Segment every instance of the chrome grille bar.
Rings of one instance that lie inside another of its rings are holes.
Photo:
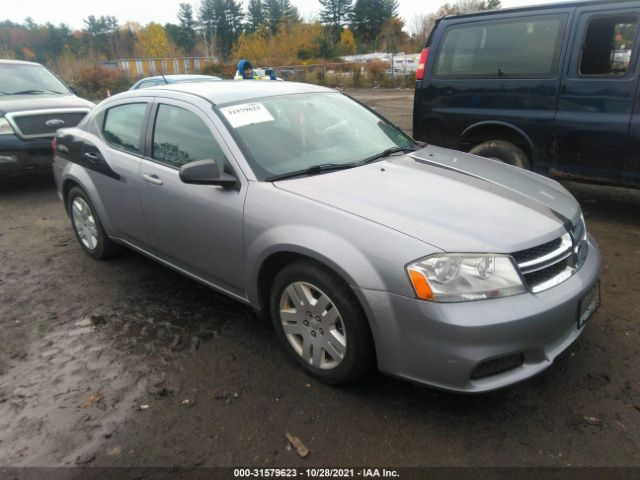
[[[553,287],[563,282],[572,276],[580,266],[579,258],[583,258],[578,254],[582,248],[587,249],[586,231],[582,217],[578,224],[569,232],[565,233],[555,241],[512,254],[514,258],[525,258],[527,259],[516,263],[526,284],[532,293],[538,293]],[[544,246],[550,245],[555,246],[557,243],[557,247],[535,258],[530,255],[541,250],[545,252]]]
[[[546,268],[563,260],[572,254],[573,244],[571,236],[568,232],[561,236],[561,243],[558,248],[540,257],[520,263],[518,265],[522,273],[526,274]]]

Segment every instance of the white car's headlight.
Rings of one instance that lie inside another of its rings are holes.
[[[480,254],[447,254],[433,255],[419,260],[407,266],[407,272],[418,298],[438,302],[457,302],[478,300],[502,297],[524,293],[526,290],[511,258],[504,255]]]
[[[14,131],[11,125],[6,118],[2,117],[0,117],[0,135],[3,134],[12,134],[15,132]]]
[[[580,219],[576,225],[573,229],[572,233],[574,245],[575,245],[574,249],[576,254],[576,269],[581,268],[585,261],[587,256],[588,250],[588,246],[587,231],[585,222],[583,214]]]

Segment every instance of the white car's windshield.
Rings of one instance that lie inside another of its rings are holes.
[[[53,93],[62,94],[68,94],[69,91],[65,85],[43,66],[35,64],[0,63],[0,94],[8,95],[27,94],[49,94]]]
[[[218,112],[227,122],[252,166],[257,177],[262,180],[306,170],[318,166],[331,166],[352,165],[390,149],[415,148],[413,140],[388,122],[344,95],[337,93],[317,93],[313,94],[299,94],[265,98],[218,108]]]

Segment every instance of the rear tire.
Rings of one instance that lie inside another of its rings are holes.
[[[299,260],[289,265],[277,274],[272,284],[269,307],[271,316],[278,338],[285,349],[309,374],[323,382],[336,385],[346,384],[354,381],[366,373],[373,366],[374,354],[373,341],[365,314],[347,284],[335,273],[313,261]]]
[[[67,207],[74,232],[78,241],[85,252],[90,256],[96,259],[104,259],[112,256],[120,251],[120,247],[111,240],[106,234],[91,202],[85,191],[76,186],[70,190],[67,199]]]
[[[496,160],[515,166],[529,170],[531,168],[529,160],[525,152],[519,147],[509,142],[501,140],[491,140],[480,144],[471,149],[469,153]]]

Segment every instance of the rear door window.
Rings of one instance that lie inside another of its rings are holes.
[[[450,26],[446,32],[435,65],[434,74],[438,77],[479,78],[550,78],[556,75],[559,55],[567,19],[566,14],[527,17],[514,19],[477,22]]]
[[[103,129],[103,133],[104,137],[111,146],[133,153],[141,154],[141,134],[143,127],[147,107],[148,103],[133,103],[129,104],[119,105],[108,109],[106,112]]]
[[[630,61],[634,52],[638,26],[638,15],[633,14],[593,17],[589,21],[583,42],[579,68],[580,76],[604,76],[608,77],[623,76],[629,71]]]

